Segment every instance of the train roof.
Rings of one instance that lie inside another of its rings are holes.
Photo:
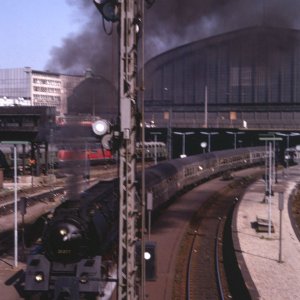
[[[226,150],[216,151],[214,153],[216,157],[223,157],[221,158],[232,156],[233,154],[237,155],[241,154],[248,153],[256,151],[264,151],[265,149],[264,147],[259,146],[257,147],[248,148],[248,147],[243,148],[239,148],[230,150]]]
[[[181,168],[194,162],[199,162],[209,160],[213,158],[219,159],[217,158],[222,157],[222,158],[226,157],[230,157],[234,154],[239,155],[239,154],[248,153],[255,150],[260,151],[264,149],[263,147],[256,147],[252,148],[241,148],[229,150],[223,150],[200,154],[186,157],[184,159],[180,158],[170,161],[169,163],[173,164],[177,168]]]
[[[185,165],[189,165],[195,162],[199,162],[209,160],[215,157],[215,154],[213,153],[204,153],[202,154],[201,154],[190,156],[183,158],[179,158],[172,161],[172,164],[176,166],[177,168],[181,168],[185,166]]]
[[[145,173],[145,182],[146,180],[148,186],[150,186],[159,182],[160,182],[167,177],[169,177],[177,173],[177,168],[171,163],[167,161],[166,162],[162,162],[156,165],[152,166],[148,168],[147,169]],[[141,174],[137,175],[140,179],[141,175]]]
[[[247,148],[239,148],[230,150],[225,150],[215,151],[214,153],[216,157],[220,157],[224,158],[225,157],[229,157],[233,155],[234,153],[235,155],[244,154],[246,152],[247,154],[250,150]]]

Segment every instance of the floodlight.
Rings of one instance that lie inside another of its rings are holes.
[[[92,125],[93,132],[97,135],[103,135],[107,133],[109,131],[110,125],[108,122],[109,121],[103,120],[99,120],[95,122]]]
[[[116,0],[93,0],[94,3],[97,8],[102,15],[105,20],[110,22],[114,22],[119,21],[119,17],[117,9],[118,1]]]

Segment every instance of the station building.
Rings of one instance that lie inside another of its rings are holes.
[[[154,123],[159,127],[167,127],[193,128],[206,127],[210,128],[227,127],[263,129],[281,129],[294,130],[299,129],[300,123],[300,31],[291,29],[262,26],[256,26],[204,39],[173,49],[153,58],[146,64],[145,71],[146,86],[145,95],[145,111],[146,121]]]
[[[188,128],[244,128],[262,130],[299,130],[300,124],[300,30],[261,26],[242,29],[196,41],[173,49],[154,57],[145,64],[145,119],[147,123],[157,127]],[[0,106],[12,101],[17,105],[49,106],[56,107],[56,115],[61,116],[68,114],[90,114],[109,119],[117,117],[118,98],[117,90],[110,82],[101,76],[93,77],[60,74],[33,70],[28,68],[0,69]]]
[[[54,73],[34,70],[29,67],[22,68],[0,69],[0,97],[2,106],[10,106],[11,104],[21,106],[27,105],[36,106],[44,106],[55,107],[58,115],[64,115],[67,111],[67,99],[72,94],[73,90],[80,82],[84,80],[84,76],[65,75]]]
[[[23,68],[0,69],[0,106],[40,106],[55,107],[58,120],[66,120],[70,118],[66,116],[70,114],[74,116],[80,115],[86,117],[98,116],[108,119],[115,118],[117,114],[117,96],[116,88],[107,80],[100,76],[92,74],[91,70],[86,70],[86,74],[82,76],[76,75],[66,75],[57,73],[40,71],[34,70],[28,67]]]

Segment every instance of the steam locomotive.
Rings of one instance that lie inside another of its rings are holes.
[[[118,235],[118,197],[117,193],[118,179],[106,182],[102,182],[81,194],[77,199],[71,198],[58,207],[50,220],[46,224],[41,244],[37,246],[28,258],[27,267],[25,274],[25,291],[29,297],[41,297],[41,299],[95,299],[103,294],[106,277],[109,271],[105,267],[105,261],[112,259]],[[153,208],[156,212],[164,206],[180,192],[196,185],[210,178],[231,170],[249,167],[255,164],[264,162],[266,153],[264,147],[257,147],[253,148],[244,148],[207,153],[169,161],[165,161],[149,168],[145,172],[147,193],[152,193],[153,199]],[[137,189],[140,193],[140,175],[137,175]]]
[[[105,182],[100,182],[77,197],[68,199],[61,204],[55,211],[53,215],[48,217],[42,238],[42,242],[34,247],[28,258],[27,268],[25,280],[25,293],[27,299],[82,299],[83,294],[85,298],[91,299],[100,293],[103,288],[102,283],[105,279],[102,271],[104,264],[103,259],[114,259],[113,254],[118,232],[116,223],[118,212],[118,204],[116,191],[118,191],[118,180],[112,180]]]

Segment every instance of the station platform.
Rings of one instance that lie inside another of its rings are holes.
[[[300,166],[298,165],[284,170],[284,173],[278,175],[278,183],[273,185],[273,195],[270,201],[265,196],[265,181],[261,179],[249,187],[244,196],[239,203],[238,208],[235,213],[233,227],[233,233],[234,245],[238,261],[247,286],[249,288],[252,299],[276,300],[289,299],[300,299],[299,291],[300,273],[300,243],[296,234],[293,228],[293,222],[291,214],[291,198],[296,189],[297,185],[300,181]],[[279,193],[283,193],[284,206],[280,217],[279,202]],[[281,245],[280,244],[280,218],[282,224]],[[269,228],[269,219],[271,223]]]

